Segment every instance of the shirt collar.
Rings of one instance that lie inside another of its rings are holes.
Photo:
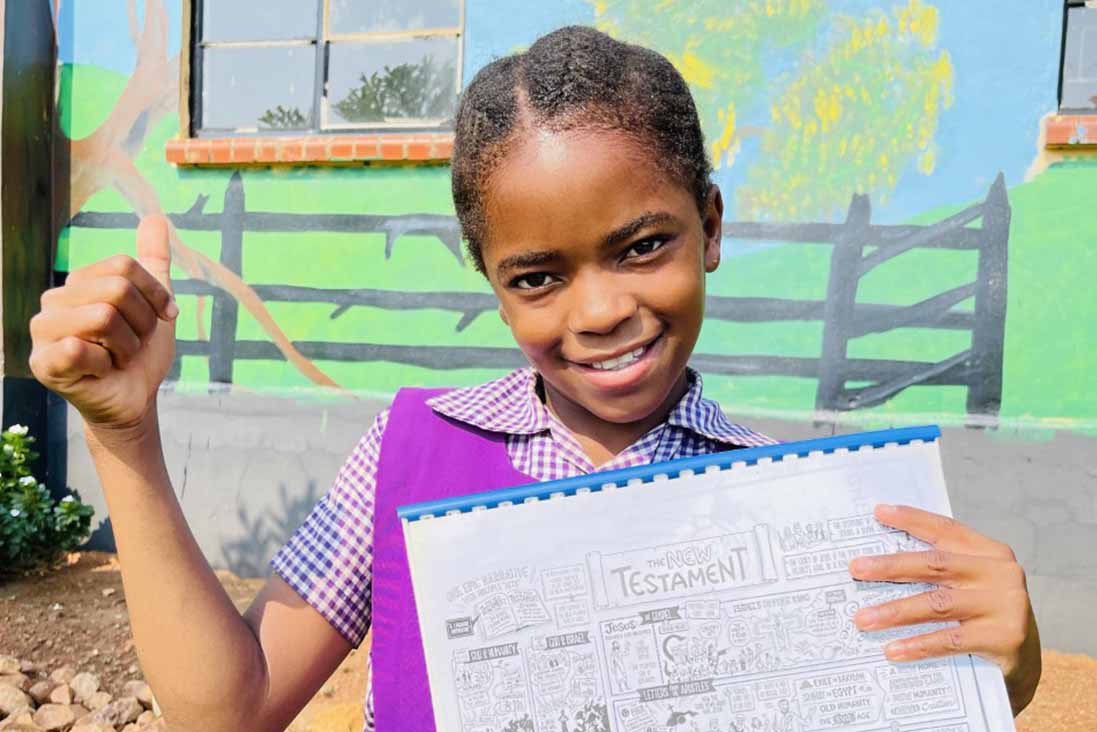
[[[752,447],[764,445],[775,444],[776,440],[755,431],[747,427],[729,420],[717,402],[703,398],[703,380],[701,374],[689,367],[686,372],[689,383],[688,390],[667,417],[667,424],[692,431],[709,439],[735,447]]]
[[[537,374],[529,367],[516,370],[498,379],[479,385],[451,390],[428,400],[427,404],[435,411],[443,415],[487,431],[509,434],[536,434],[550,429],[552,417],[537,393]],[[667,417],[667,424],[691,431],[714,441],[737,447],[747,447],[772,444],[776,441],[741,425],[730,421],[717,403],[702,397],[703,385],[701,375],[692,369],[686,369],[689,386],[686,393]]]
[[[515,370],[500,378],[475,386],[454,389],[427,400],[427,404],[437,413],[487,431],[510,434],[534,434],[550,429],[550,415],[536,392],[537,377],[529,367]]]

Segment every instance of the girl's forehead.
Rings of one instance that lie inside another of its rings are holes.
[[[574,174],[577,169],[588,168],[594,164],[605,166],[622,166],[654,169],[659,167],[653,148],[624,130],[579,128],[559,130],[534,127],[519,132],[498,164],[497,173],[509,169],[511,173],[535,167],[545,173]]]
[[[577,130],[558,132],[537,130],[525,135],[507,151],[486,183],[485,231],[485,259],[490,259],[491,250],[520,243],[545,245],[551,243],[599,240],[607,233],[642,215],[664,211],[681,218],[697,210],[691,192],[674,177],[661,170],[649,153],[634,138],[619,132]]]

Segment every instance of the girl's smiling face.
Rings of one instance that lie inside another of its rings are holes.
[[[685,368],[700,331],[704,310],[705,274],[717,268],[720,252],[722,203],[717,187],[711,187],[703,217],[690,190],[650,160],[647,151],[631,138],[616,132],[583,130],[551,132],[534,129],[509,150],[485,183],[486,240],[483,245],[484,268],[500,302],[501,314],[527,358],[542,377],[549,406],[569,428],[616,453],[663,420],[686,389]]]

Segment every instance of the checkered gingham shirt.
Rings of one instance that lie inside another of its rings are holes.
[[[506,434],[508,456],[515,469],[541,482],[744,447],[774,444],[774,440],[728,420],[717,403],[703,398],[701,376],[690,369],[688,391],[664,421],[601,467],[595,468],[573,435],[551,414],[538,395],[536,374],[528,367],[481,385],[449,391],[426,402],[436,412],[485,430]],[[356,648],[366,636],[371,621],[371,573],[376,477],[382,439],[390,411],[381,412],[343,465],[328,493],[319,501],[307,519],[271,561],[272,568]],[[374,730],[372,688],[365,699],[365,730]]]

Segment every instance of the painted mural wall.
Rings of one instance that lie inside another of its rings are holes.
[[[983,4],[943,0],[566,0],[549,4],[466,0],[462,78],[561,24],[585,23],[664,52],[684,74],[695,94],[726,203],[724,264],[710,279],[708,317],[695,357],[711,395],[735,413],[808,419],[820,412],[849,412],[866,422],[1014,423],[1039,429],[1097,430],[1097,394],[1087,387],[1097,345],[1097,287],[1097,156],[1048,154],[1040,142],[1041,119],[1056,107],[1063,10],[1059,0],[1002,0],[991,18]],[[485,282],[463,258],[445,167],[180,169],[165,162],[164,145],[179,133],[179,54],[184,21],[181,0],[58,0],[57,18],[61,63],[58,91],[61,175],[69,187],[57,212],[57,269],[63,273],[115,252],[132,252],[136,215],[159,210],[173,215],[180,307],[177,390],[206,390],[227,382],[251,390],[303,390],[319,399],[346,391],[384,396],[403,385],[464,385],[484,380],[522,363]]]

